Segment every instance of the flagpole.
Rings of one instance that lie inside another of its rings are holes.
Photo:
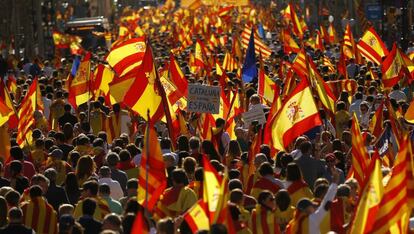
[[[150,131],[150,111],[148,108],[147,113],[147,127],[145,135],[146,136],[145,143],[146,147],[146,151],[145,153],[147,158],[146,159],[146,163],[145,167],[146,169],[146,173],[145,178],[146,176],[145,188],[146,186],[145,193],[145,204],[147,211],[148,209],[148,183],[149,171],[148,173],[149,167],[149,157],[150,153],[149,151],[149,147],[148,147],[150,143],[149,141],[150,135],[149,137]]]

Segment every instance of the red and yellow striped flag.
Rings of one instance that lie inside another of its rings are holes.
[[[223,68],[228,71],[232,71],[238,69],[239,67],[236,60],[233,57],[229,52],[226,52],[223,62]]]
[[[335,28],[333,24],[334,23],[330,23],[329,27],[328,28],[328,36],[329,42],[330,44],[334,44],[338,42],[338,41]]]
[[[378,156],[373,158],[370,166],[370,173],[368,176],[367,181],[363,189],[360,197],[358,203],[355,214],[353,217],[350,234],[370,233],[375,220],[375,216],[379,208],[379,204],[382,198],[384,193],[384,189],[382,181],[383,179],[381,168],[381,161]]]
[[[375,113],[370,122],[369,130],[375,137],[379,137],[382,132],[383,128],[383,116],[384,102],[381,102],[380,106],[378,108],[375,112]]]
[[[312,86],[316,91],[318,95],[319,99],[323,106],[330,114],[334,115],[337,97],[335,96],[330,88],[325,82],[317,70],[315,65],[312,59],[308,57],[308,63],[309,79]]]
[[[302,39],[303,37],[303,28],[298,16],[297,15],[295,11],[294,7],[292,3],[289,3],[285,9],[284,8],[283,15],[284,19],[288,21],[286,22],[291,22],[293,26],[293,33],[298,37]]]
[[[35,121],[34,118],[34,114],[35,110],[39,109],[37,103],[38,97],[38,82],[36,78],[32,83],[28,90],[26,95],[22,101],[18,113],[19,120],[18,125],[18,132],[16,140],[19,145],[23,147],[24,143],[26,142],[30,144],[32,140],[31,137],[31,128]]]
[[[411,81],[412,77],[412,73],[414,68],[413,62],[402,52],[400,48],[394,43],[393,47],[391,51],[383,62],[381,67],[382,75],[382,81],[384,88],[390,88],[397,84],[404,72]]]
[[[254,37],[254,42],[255,54],[258,55],[261,53],[264,58],[268,58],[271,54],[272,52],[270,48],[262,41],[256,31],[255,30]],[[250,28],[246,25],[246,26],[243,31],[241,36],[242,40],[241,42],[243,47],[243,48],[247,49],[249,44],[251,32],[252,29]]]
[[[352,167],[354,172],[354,176],[355,178],[358,182],[360,186],[363,186],[364,184],[365,177],[369,163],[369,157],[361,131],[359,125],[358,120],[355,114],[354,114],[352,122],[351,130],[352,138],[352,151],[351,149],[352,157]]]
[[[346,26],[346,27],[343,39],[343,43],[342,48],[345,55],[348,59],[352,59],[351,58],[355,59],[356,63],[360,63],[360,57],[357,48],[357,46],[354,39],[351,28],[349,22]]]
[[[173,54],[170,54],[170,59],[169,70],[170,78],[180,92],[185,96],[187,96],[188,90],[188,82],[183,73]]]
[[[141,164],[138,178],[139,186],[138,185],[137,199],[139,203],[146,208],[151,211],[154,207],[167,185],[164,162],[160,146],[154,126],[154,122],[149,118],[147,124],[147,126],[144,138],[144,144],[142,152]]]
[[[388,55],[388,51],[384,43],[376,32],[374,28],[372,27],[367,30],[359,41],[357,46],[362,56],[364,56],[367,60],[371,61],[379,66],[382,62],[383,57]]]
[[[307,65],[306,52],[302,49],[297,55],[293,63],[291,68],[302,78],[305,78],[307,75],[307,70],[308,72]]]
[[[409,215],[405,215],[411,211],[414,205],[413,201],[414,197],[414,185],[413,170],[412,147],[411,140],[406,133],[402,138],[402,142],[400,142],[400,149],[396,157],[391,173],[391,177],[385,187],[384,194],[379,204],[379,208],[372,228],[373,233],[386,233],[399,228],[394,225],[408,224]],[[401,231],[401,233],[407,233],[407,229]]]
[[[300,52],[300,48],[296,42],[292,37],[287,29],[285,29],[281,31],[281,36],[283,43],[284,52],[288,54],[291,53],[298,53]]]
[[[138,38],[133,38],[122,42],[118,45],[113,47],[110,52],[106,58],[106,60],[116,73],[120,77],[125,75],[129,72],[141,65],[146,50],[145,37],[140,37]]]
[[[43,197],[37,197],[32,199],[28,202],[24,203],[21,207],[23,214],[23,224],[33,229],[36,233],[49,234],[53,234],[58,233],[57,220],[57,216],[56,212],[51,205],[46,202]]]

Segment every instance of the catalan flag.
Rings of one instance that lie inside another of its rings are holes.
[[[367,60],[371,61],[379,66],[382,62],[383,57],[388,55],[388,51],[384,43],[376,32],[374,28],[372,27],[367,30],[359,41],[358,44],[358,48],[362,56],[364,56]]]
[[[223,68],[228,71],[232,71],[238,69],[238,64],[237,62],[232,55],[228,52],[226,52],[223,62]]]
[[[372,229],[373,233],[387,233],[395,228],[395,224],[408,223],[409,215],[407,216],[407,212],[411,212],[413,207],[414,191],[412,148],[411,141],[406,134],[400,144],[400,149],[397,155],[391,172],[391,176],[388,181],[385,187],[383,196],[379,204],[379,208],[373,224]],[[406,233],[406,229],[400,233]]]
[[[116,73],[120,77],[125,75],[129,72],[139,67],[143,60],[146,49],[145,39],[143,36],[138,38],[133,38],[122,42],[116,46],[113,47],[110,52],[106,58],[106,60]]]
[[[132,75],[135,76],[128,90],[125,94],[123,99],[123,103],[134,111],[139,114],[145,119],[147,118],[147,111],[149,111],[151,119],[154,121],[161,119],[164,114],[162,103],[162,98],[157,90],[156,79],[159,79],[157,72],[154,65],[152,52],[152,48],[148,45],[145,54],[143,58],[143,62],[135,74]]]
[[[142,152],[141,165],[138,178],[139,183],[138,187],[137,198],[138,202],[149,210],[153,210],[154,206],[163,192],[167,184],[166,180],[165,169],[163,158],[160,146],[158,141],[157,134],[154,128],[154,122],[149,118],[148,120],[144,138],[144,144]]]
[[[18,123],[18,132],[16,140],[18,144],[22,147],[26,142],[31,144],[31,132],[31,128],[35,121],[34,118],[34,114],[35,110],[39,109],[37,104],[38,94],[38,82],[36,78],[32,83],[27,92],[26,95],[22,101],[18,113],[19,122]]]
[[[345,55],[348,59],[352,59],[351,58],[355,59],[358,64],[360,61],[359,54],[358,52],[356,43],[355,43],[351,28],[349,22],[346,26],[346,27],[343,39],[343,43],[342,48]]]
[[[330,114],[334,115],[335,111],[335,105],[337,98],[333,93],[329,86],[327,85],[317,70],[313,60],[308,57],[308,61],[309,79],[312,86],[316,91],[318,95],[319,99],[323,106]]]
[[[36,233],[49,234],[53,234],[58,233],[57,220],[57,216],[56,212],[51,205],[47,203],[43,197],[37,197],[32,199],[28,202],[22,204],[21,208],[23,212],[23,224],[33,229]]]
[[[321,121],[317,107],[313,99],[313,96],[309,85],[306,79],[303,79],[286,99],[286,101],[281,108],[278,113],[272,120],[272,140],[275,148],[279,150],[283,150],[296,139],[296,138],[314,127],[321,125]]]
[[[382,181],[383,179],[381,168],[381,162],[378,156],[372,159],[370,172],[368,176],[366,184],[362,190],[351,226],[350,234],[363,233],[371,233],[373,224],[375,220],[375,216],[379,208],[380,202],[382,198],[384,193],[384,189]]]
[[[271,54],[272,52],[270,48],[261,40],[256,31],[246,26],[243,31],[241,35],[242,40],[241,41],[243,48],[247,49],[250,45],[251,37],[252,32],[254,37],[253,43],[254,42],[255,53],[257,56],[261,52],[263,57],[266,58],[268,58]]]
[[[301,78],[305,78],[307,75],[307,70],[308,72],[307,65],[306,52],[302,49],[297,55],[294,61],[293,62],[291,67]]]
[[[69,79],[69,96],[68,100],[72,105],[72,106],[76,107],[84,103],[88,102],[91,96],[90,90],[90,86],[91,80],[90,82],[91,64],[90,60],[91,56],[91,53],[87,53],[81,62],[78,69],[77,68],[76,74],[73,79]]]
[[[367,173],[367,169],[370,161],[366,146],[359,126],[358,120],[355,114],[354,115],[352,121],[351,131],[352,137],[352,151],[351,149],[352,157],[352,167],[354,172],[354,176],[355,178],[358,182],[360,186],[363,186],[364,184],[365,177]]]

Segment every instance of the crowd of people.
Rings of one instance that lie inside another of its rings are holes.
[[[205,158],[223,180],[227,186],[226,201],[230,222],[211,222],[209,230],[198,230],[197,233],[255,233],[259,234],[282,233],[346,233],[362,192],[361,186],[351,174],[353,138],[351,127],[353,114],[358,119],[367,151],[371,153],[391,127],[389,110],[384,110],[384,126],[381,135],[375,136],[370,125],[375,113],[387,94],[395,111],[400,113],[398,120],[405,129],[411,129],[403,118],[412,98],[411,86],[401,81],[388,93],[382,89],[380,67],[370,62],[357,65],[353,59],[347,60],[347,76],[358,84],[355,92],[342,91],[336,103],[336,112],[331,117],[321,108],[322,125],[299,137],[284,151],[275,152],[271,144],[262,144],[257,147],[257,137],[265,125],[248,127],[238,115],[231,135],[225,127],[228,120],[223,117],[216,118],[211,139],[203,138],[195,124],[197,115],[182,110],[185,130],[174,140],[169,137],[167,123],[160,121],[155,124],[164,161],[167,185],[153,210],[149,210],[137,201],[143,145],[158,143],[145,141],[145,120],[120,103],[111,105],[105,97],[101,96],[75,108],[68,101],[67,77],[71,71],[73,59],[69,56],[48,61],[43,59],[25,59],[15,62],[2,58],[1,65],[5,87],[16,78],[16,88],[9,91],[16,109],[21,108],[21,102],[34,79],[38,80],[44,110],[36,110],[30,142],[23,146],[16,143],[17,129],[9,129],[7,122],[0,128],[7,128],[10,138],[10,158],[0,161],[0,233],[131,233],[139,215],[143,215],[140,233],[155,233],[166,234],[195,232],[183,216],[205,195]],[[233,33],[240,33],[249,17],[261,19],[267,30],[266,40],[273,53],[264,62],[263,69],[281,90],[286,86],[282,62],[293,62],[296,53],[285,54],[278,35],[283,26],[280,20],[279,6],[250,8],[255,12],[230,26]],[[174,19],[180,10],[168,9],[162,14],[156,8],[139,11],[143,19],[153,14],[160,18],[164,17],[164,22],[150,25],[146,32],[150,34],[155,59],[160,68],[169,58],[170,51],[175,48],[173,34],[162,28],[166,24],[178,27]],[[240,90],[240,106],[246,111],[259,104],[268,113],[272,105],[257,94],[257,76],[248,84],[241,82],[241,74],[235,71],[224,71],[229,78],[223,90]],[[305,45],[307,55],[312,58],[325,81],[342,79],[335,68],[341,54],[339,43],[329,44],[325,42],[324,52]],[[188,47],[175,56],[188,82],[202,80],[217,84],[220,78],[215,69],[195,74],[186,60],[193,50]],[[389,175],[398,147],[395,137],[390,135],[386,155],[381,154],[383,177]],[[233,45],[231,33],[216,30],[217,37],[227,36],[224,45],[213,50],[211,57],[222,63],[225,52]],[[100,47],[93,52],[93,64],[103,61],[107,51]],[[104,126],[107,119],[114,121],[118,134],[109,139],[108,130]],[[236,22],[239,13],[235,7],[227,20]],[[195,16],[203,21],[203,13],[213,11],[203,7]],[[333,71],[323,61],[328,58],[334,66]],[[241,69],[242,61],[237,61]]]

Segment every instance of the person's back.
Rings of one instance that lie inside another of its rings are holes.
[[[21,209],[17,207],[14,207],[9,210],[8,215],[9,224],[5,226],[0,228],[0,234],[31,234],[36,233],[30,228],[25,226],[22,222],[23,213]]]
[[[79,222],[84,229],[84,233],[93,234],[99,234],[101,230],[102,226],[102,223],[94,219],[93,215],[97,206],[96,202],[92,199],[88,198],[84,200],[82,210],[83,215],[79,218]]]
[[[302,152],[302,156],[294,161],[296,162],[296,163],[299,167],[302,173],[303,178],[308,185],[312,188],[315,180],[320,177],[323,177],[325,174],[325,170],[324,163],[321,161],[316,159],[311,156],[312,145],[310,142],[306,141],[300,145],[300,151]]]

